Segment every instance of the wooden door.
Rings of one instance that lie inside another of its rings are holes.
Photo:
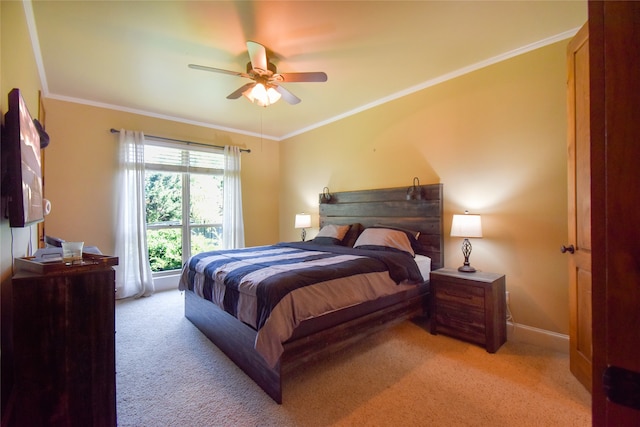
[[[567,83],[568,113],[568,244],[562,250],[568,254],[569,273],[570,335],[570,368],[575,377],[591,392],[592,386],[592,322],[591,227],[591,196],[590,151],[589,52],[588,27],[586,23],[568,45],[568,78]]]
[[[593,426],[638,426],[640,422],[640,318],[640,202],[640,51],[640,33],[638,26],[640,19],[640,1],[589,1],[590,70],[591,78],[591,163],[593,212],[592,217],[593,263]]]

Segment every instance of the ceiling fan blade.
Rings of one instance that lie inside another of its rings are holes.
[[[277,74],[283,79],[279,80],[285,82],[327,82],[327,74],[323,72],[300,72],[298,73],[283,73]]]
[[[244,73],[227,70],[216,68],[210,67],[194,64],[188,64],[188,67],[194,69],[213,72],[232,75],[237,76],[250,78],[249,74]]]
[[[301,102],[301,99],[296,96],[292,93],[283,87],[278,85],[279,86],[275,86],[276,91],[280,93],[283,99],[288,103],[292,105],[293,105],[297,104]]]
[[[248,83],[244,85],[226,97],[228,99],[236,99],[242,96],[243,92],[252,87],[256,85],[255,81],[254,83]]]
[[[267,71],[268,69],[266,51],[265,47],[260,44],[256,42],[251,41],[247,41],[247,46],[250,59],[253,68],[258,70]]]

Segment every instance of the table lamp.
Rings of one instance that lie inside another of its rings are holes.
[[[294,227],[297,229],[302,229],[301,234],[301,239],[304,243],[306,236],[306,231],[305,229],[310,227],[311,225],[311,215],[309,214],[302,213],[300,214],[296,214],[295,219],[295,223]]]
[[[482,238],[482,232],[481,219],[480,215],[469,215],[467,210],[464,215],[454,215],[452,224],[451,233],[451,237],[463,237],[462,251],[464,258],[464,265],[459,267],[457,271],[472,273],[477,270],[469,264],[469,258],[472,248],[469,238]]]

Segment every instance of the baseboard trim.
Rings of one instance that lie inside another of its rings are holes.
[[[569,336],[567,335],[529,326],[511,322],[507,322],[507,340],[510,341],[532,344],[540,346],[568,354],[569,352]]]
[[[177,290],[180,277],[180,274],[170,274],[172,275],[157,276],[153,278],[155,292],[158,292],[170,290]]]

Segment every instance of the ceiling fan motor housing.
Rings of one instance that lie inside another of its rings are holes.
[[[251,62],[248,62],[246,66],[246,70],[249,75],[252,71],[256,74],[260,74],[258,69],[254,69]],[[277,70],[276,66],[272,63],[268,62],[267,67],[271,74],[276,74]]]

